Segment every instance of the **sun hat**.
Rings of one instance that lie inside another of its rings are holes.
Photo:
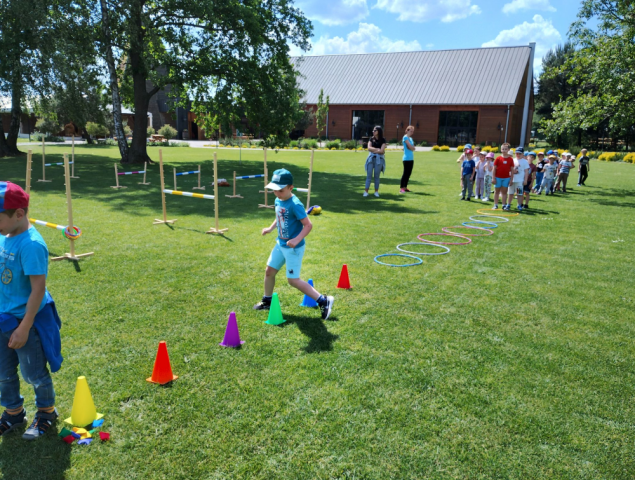
[[[0,212],[10,209],[28,208],[29,204],[29,196],[19,185],[9,182],[0,181]]]
[[[468,143],[469,144],[465,144],[464,146],[464,150],[467,149],[472,149],[472,145]]]
[[[480,150],[479,155],[481,155],[485,156],[487,154],[483,151],[481,151]]]
[[[272,190],[280,190],[288,186],[293,184],[293,176],[288,170],[284,169],[278,169],[273,172],[272,181],[264,188]]]
[[[555,155],[551,154],[548,157],[548,159],[552,159],[555,160],[558,158]]]
[[[495,158],[495,156],[493,152],[489,152],[486,156],[486,158]]]

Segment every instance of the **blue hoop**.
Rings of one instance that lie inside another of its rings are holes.
[[[411,255],[401,254],[394,254],[384,254],[376,256],[374,259],[375,262],[381,265],[392,267],[406,267],[415,266],[419,265],[423,263],[422,259]],[[378,260],[379,258],[388,256],[395,256],[411,258],[419,261],[417,263],[405,264],[402,265],[385,263]]]
[[[475,226],[470,224],[483,224],[481,225],[487,224],[488,226],[486,229],[490,229],[497,228],[498,224],[492,222],[478,221],[466,221],[468,222],[463,222],[462,225],[471,228],[481,229],[485,229],[485,228],[486,227]]]

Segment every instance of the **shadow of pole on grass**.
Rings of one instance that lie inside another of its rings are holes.
[[[323,320],[317,316],[319,311],[316,309],[311,311],[316,315],[309,317],[286,314],[284,316],[286,322],[282,325],[296,324],[301,332],[309,338],[309,343],[302,349],[307,353],[317,353],[329,351],[333,350],[333,343],[340,337],[329,332]]]

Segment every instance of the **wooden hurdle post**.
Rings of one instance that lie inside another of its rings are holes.
[[[311,152],[311,156],[310,167],[309,176],[308,189],[306,207],[307,211],[310,207],[310,201],[312,185],[312,178],[314,159],[314,151],[312,148]]]
[[[25,186],[25,190],[28,196],[30,193],[31,186],[32,164],[32,150],[28,150],[27,160],[26,179]]]
[[[71,178],[75,179],[81,177],[76,176],[74,171],[75,169],[75,151],[74,153],[75,147],[75,136],[73,131],[72,140],[72,152],[71,161],[72,167],[71,174]]]
[[[233,194],[231,195],[226,195],[226,197],[231,198],[245,198],[242,196],[237,194],[236,189],[236,181],[237,183],[236,177],[236,173],[234,170],[233,175]]]
[[[38,182],[51,182],[51,180],[46,180],[45,175],[45,167],[46,169],[45,160],[45,136],[43,136],[42,139],[42,179],[38,179]]]
[[[275,208],[275,206],[273,205],[269,205],[268,202],[268,191],[266,187],[268,183],[267,157],[267,151],[266,147],[262,150],[264,150],[264,183],[265,189],[259,193],[263,193],[264,190],[265,204],[260,204],[259,203],[258,208]]]
[[[151,182],[146,182],[147,168],[147,162],[144,162],[144,171],[143,182],[138,182],[138,184],[143,185],[149,185],[150,183]]]
[[[119,179],[118,167],[116,163],[115,162],[114,166],[116,182],[116,186],[111,186],[111,188],[116,189],[128,188],[126,187],[128,186],[120,186],[119,184],[118,177]]]
[[[165,189],[164,174],[162,155],[162,149],[159,149],[159,158],[160,176],[161,190],[162,202],[163,220],[155,219],[154,224],[171,224],[175,223],[178,219],[170,220],[167,219],[166,204],[165,194],[164,189]]]
[[[173,168],[174,187],[174,190],[178,190],[177,183],[177,177],[176,168]]]
[[[64,154],[64,161],[65,179],[67,203],[68,221],[68,227],[73,228],[73,213],[72,208],[71,185],[70,168],[67,154]],[[70,244],[70,253],[66,253],[64,256],[51,258],[52,261],[66,260],[77,261],[84,257],[93,255],[94,252],[78,255],[75,254],[74,240],[69,238]]]
[[[221,229],[219,227],[219,223],[218,186],[217,158],[217,154],[218,153],[214,152],[214,197],[215,219],[215,227],[209,229],[206,233],[209,234],[214,234],[223,235],[228,230],[227,228]]]
[[[198,186],[196,187],[192,187],[193,190],[197,190],[195,189],[201,190],[205,190],[205,186],[201,186],[201,165],[198,165]]]

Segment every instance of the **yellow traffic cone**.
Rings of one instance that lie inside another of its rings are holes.
[[[76,388],[72,410],[71,417],[65,420],[66,423],[77,426],[83,427],[89,425],[94,421],[103,417],[103,415],[96,412],[96,408],[93,401],[91,393],[88,386],[87,381],[85,376],[81,376],[77,378]]]

